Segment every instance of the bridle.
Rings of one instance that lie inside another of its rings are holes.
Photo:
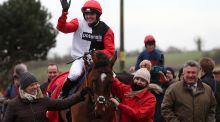
[[[91,94],[90,92],[89,97],[90,104],[89,102],[91,113],[93,116],[93,118],[97,118],[97,115],[96,110],[99,108],[101,108],[103,114],[110,106],[111,108],[112,102],[108,99],[112,97],[111,91],[107,96],[105,96],[96,94],[93,88],[93,86],[90,86],[91,90]],[[92,82],[94,81],[89,81]],[[109,87],[111,87],[110,85]]]
[[[109,99],[112,95],[110,91],[108,92],[110,92],[107,96],[103,95],[98,95],[95,90],[93,86],[95,83],[92,82],[94,81],[90,81],[88,77],[92,71],[94,70],[95,70],[99,73],[100,73],[99,77],[100,79],[99,84],[101,81],[101,83],[105,81],[107,77],[108,76],[112,76],[111,79],[113,79],[113,74],[111,70],[110,70],[108,66],[103,66],[105,67],[100,66],[100,69],[95,66],[93,60],[91,63],[90,61],[86,55],[91,54],[92,54],[94,50],[93,50],[83,56],[78,58],[83,58],[85,64],[84,71],[85,75],[84,73],[85,79],[87,81],[84,81],[86,87],[90,87],[91,89],[91,94],[90,92],[88,96],[89,104],[89,109],[92,115],[92,118],[100,118],[108,108],[109,110],[112,103]],[[104,78],[102,78],[102,74],[105,74]],[[109,84],[108,88],[111,87],[111,84]],[[93,70],[91,71],[89,70]],[[97,112],[99,113],[96,113]]]
[[[101,95],[102,96],[98,96],[97,94],[95,94],[91,96],[92,103],[94,104],[94,107],[98,104],[102,105],[106,107],[110,107],[108,106],[112,103],[111,102],[110,100],[105,98],[105,97]],[[109,98],[113,96],[112,95],[111,92]]]

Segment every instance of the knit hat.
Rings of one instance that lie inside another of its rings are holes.
[[[147,68],[149,72],[151,70],[152,66],[151,62],[148,60],[143,60],[139,65],[140,68]]]
[[[21,75],[23,73],[28,71],[27,68],[27,66],[25,64],[21,63],[16,65],[15,64],[13,75],[13,77],[15,77],[19,78]]]
[[[174,80],[176,77],[175,72],[173,68],[169,67],[166,67],[165,69],[167,73],[167,70],[170,71],[173,76]]]
[[[25,90],[25,88],[29,86],[29,85],[33,83],[38,82],[35,76],[33,75],[29,72],[24,72],[26,73],[21,74],[20,81],[20,85],[21,89]]]
[[[150,75],[149,71],[145,68],[141,68],[134,73],[134,78],[139,77],[145,79],[148,83],[149,85],[150,81]]]

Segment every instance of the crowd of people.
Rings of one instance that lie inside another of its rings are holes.
[[[114,117],[114,122],[220,122],[220,69],[217,68],[213,59],[206,57],[201,58],[199,61],[191,60],[186,61],[179,70],[177,74],[173,67],[166,66],[163,52],[156,48],[156,40],[153,35],[147,35],[144,39],[144,43],[145,49],[137,56],[137,60],[134,66],[130,67],[128,71],[133,76],[133,80],[131,84],[125,84],[115,77],[113,80],[111,92],[116,96],[109,99],[118,109]],[[74,94],[69,96],[70,89],[78,84],[85,67],[85,63],[83,59],[73,61],[67,77],[63,83],[59,96],[55,99],[50,97],[58,85],[52,81],[60,74],[58,65],[54,63],[48,64],[47,71],[48,78],[41,85],[34,74],[30,73],[26,65],[22,63],[15,65],[13,69],[12,82],[0,96],[5,99],[1,101],[1,120],[3,117],[3,122],[28,122],[32,121],[37,122],[60,122],[57,120],[51,119],[47,112],[52,111],[64,110],[84,100],[86,95],[89,91],[86,87]],[[64,33],[70,33],[74,32],[73,36],[71,54],[73,59],[78,58],[93,49],[98,52],[102,52],[111,58],[115,52],[114,37],[114,33],[110,27],[104,22],[100,20],[102,13],[102,9],[99,3],[94,0],[88,0],[83,6],[81,10],[83,15],[83,19],[75,18],[68,22],[67,21],[68,10],[71,4],[66,0],[60,0],[63,9],[61,15],[58,20],[57,29]]]

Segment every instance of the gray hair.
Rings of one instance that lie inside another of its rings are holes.
[[[189,60],[185,62],[183,66],[183,69],[187,67],[188,66],[195,67],[199,70],[200,70],[200,66],[198,62],[194,60]]]
[[[13,76],[20,77],[22,73],[28,72],[27,66],[25,64],[21,63],[16,65],[15,64]]]

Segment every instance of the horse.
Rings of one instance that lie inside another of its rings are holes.
[[[83,74],[84,76],[84,81],[81,81],[79,86],[76,88],[80,90],[85,87],[90,87],[92,91],[92,93],[86,96],[86,100],[82,102],[71,107],[71,118],[73,122],[109,122],[107,121],[112,122],[114,114],[115,107],[114,106],[109,100],[111,96],[111,85],[113,81],[113,74],[112,69],[115,62],[117,58],[117,54],[115,52],[115,55],[110,59],[104,54],[100,52],[96,52],[96,53],[91,52],[93,63],[92,69],[90,69],[92,71],[88,71],[91,65],[88,64],[88,60],[86,58],[88,53],[80,58],[84,58],[86,68]],[[60,93],[62,88],[62,84],[68,75],[69,71],[62,73],[53,79],[48,86],[47,90],[50,95],[49,96],[54,99],[58,99]],[[60,115],[58,111],[49,111],[47,114],[50,121],[59,122],[67,122],[69,117],[66,117],[66,115],[65,111],[60,111]]]
[[[87,76],[81,86],[80,89],[87,87],[91,88],[92,92],[86,96],[85,100],[71,107],[72,118],[72,122],[112,122],[113,120],[114,112],[115,108],[114,106],[109,100],[111,96],[111,85],[113,81],[113,73],[112,69],[117,57],[116,52],[112,59],[107,58],[106,54],[99,52],[94,53],[96,54],[92,54],[92,58],[94,63],[94,65],[92,69],[86,76]]]

